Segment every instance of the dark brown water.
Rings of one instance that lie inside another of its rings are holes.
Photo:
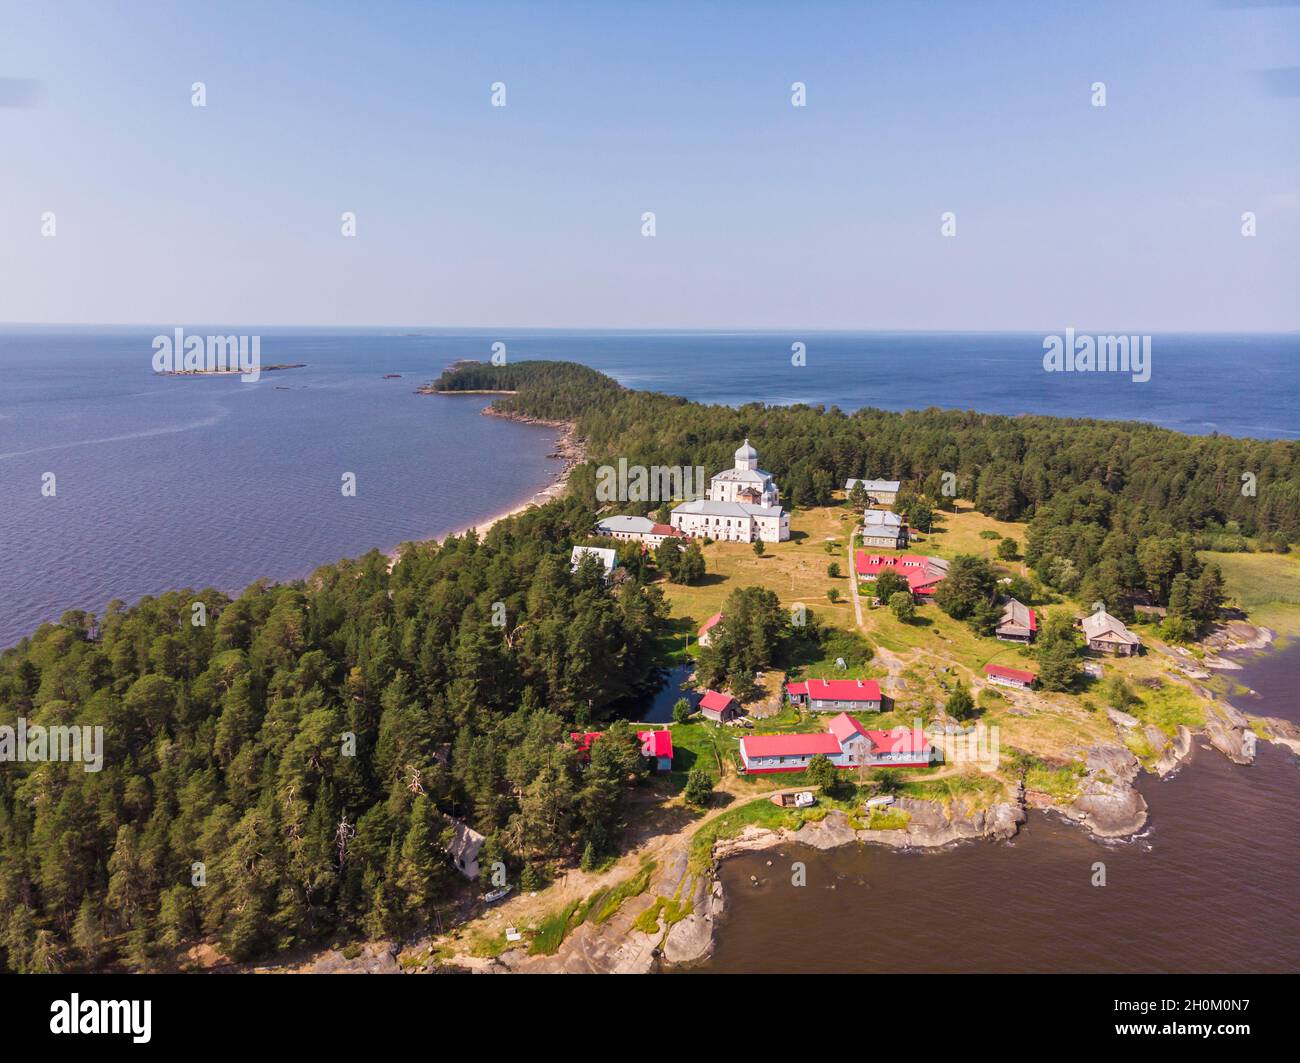
[[[1294,639],[1281,651],[1239,659],[1243,670],[1222,673],[1236,683],[1251,689],[1253,693],[1234,695],[1232,703],[1246,712],[1272,716],[1300,724],[1300,639]]]
[[[716,954],[705,970],[723,972],[1295,972],[1300,968],[1300,762],[1282,747],[1261,742],[1255,765],[1237,767],[1196,739],[1192,761],[1165,782],[1145,775],[1138,785],[1151,808],[1147,831],[1132,841],[1102,843],[1050,814],[1034,812],[1020,834],[1010,843],[970,843],[938,852],[897,852],[872,845],[821,852],[796,845],[726,860],[722,874],[731,908],[719,931]],[[795,859],[807,863],[807,886],[792,887],[790,865]],[[1105,863],[1106,886],[1092,886],[1095,862]],[[1281,706],[1258,704],[1252,710],[1282,716]]]

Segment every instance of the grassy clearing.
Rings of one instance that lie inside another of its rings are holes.
[[[1140,703],[1129,710],[1143,723],[1154,725],[1170,736],[1176,735],[1180,725],[1193,729],[1199,729],[1206,724],[1206,715],[1203,703],[1191,690],[1180,685],[1166,684],[1158,690],[1138,689]]]
[[[907,811],[899,809],[875,809],[871,813],[866,825],[867,829],[874,830],[905,830],[910,823],[911,815]]]
[[[737,749],[738,739],[719,726],[705,720],[694,720],[684,724],[675,724],[671,728],[674,755],[673,766],[673,776],[681,776],[680,784],[684,786],[686,777],[692,769],[704,770],[715,784],[721,779],[723,765],[728,763],[733,750]]]
[[[1025,571],[1022,563],[1003,561],[995,554],[1001,538],[1014,539],[1023,550],[1028,524],[1013,522],[1002,522],[976,511],[971,502],[961,501],[954,512],[936,511],[934,531],[928,536],[924,536],[910,548],[912,552],[927,553],[949,559],[959,554],[973,554],[1014,572]],[[995,538],[985,533],[996,533]]]
[[[792,540],[782,543],[767,543],[762,558],[755,555],[751,544],[716,542],[703,548],[708,574],[703,582],[694,586],[660,583],[676,617],[690,618],[696,629],[709,617],[720,610],[728,594],[737,587],[760,586],[773,590],[787,608],[801,601],[828,624],[849,630],[855,628],[848,578],[850,567],[846,548],[854,517],[847,508],[832,506],[795,510],[791,518]],[[842,573],[838,579],[827,576],[827,567],[832,561],[838,563]],[[826,596],[831,587],[838,588],[842,601],[832,604]],[[828,540],[833,548],[828,553],[826,547]]]
[[[717,841],[737,836],[748,826],[753,825],[774,830],[783,829],[798,830],[804,822],[803,817],[795,810],[779,807],[766,798],[760,798],[723,813],[700,829],[692,838],[690,852],[690,868],[698,872],[709,866],[713,847]]]
[[[677,899],[658,896],[654,902],[636,918],[633,924],[634,928],[648,935],[658,932],[661,915],[665,930],[693,913],[693,901],[688,898],[684,902]]]
[[[529,951],[534,955],[553,955],[559,948],[566,935],[586,920],[587,909],[582,901],[575,901],[560,912],[554,913],[544,918],[533,933]]]
[[[561,910],[548,914],[534,927],[523,929],[524,936],[529,939],[529,952],[533,955],[554,955],[566,937],[590,918],[595,923],[604,923],[614,916],[626,901],[645,892],[656,866],[655,860],[645,860],[636,874],[611,888],[598,890],[586,898],[574,901]],[[490,939],[480,938],[473,943],[471,954],[478,956],[499,956],[509,945],[502,934]]]
[[[1080,762],[1075,762],[1062,766],[1051,766],[1035,758],[1027,766],[1024,781],[1027,789],[1050,794],[1055,800],[1068,802],[1078,796],[1081,778],[1086,774],[1085,766]]]
[[[985,808],[1006,797],[1006,784],[997,777],[977,772],[968,772],[931,779],[910,778],[902,784],[901,791],[904,795],[918,799],[940,802],[947,810],[956,800],[972,808]]]
[[[1292,636],[1300,635],[1300,554],[1246,553],[1229,553],[1214,551],[1203,551],[1199,555],[1203,561],[1217,563],[1224,574],[1226,594],[1249,613],[1251,620]]]
[[[591,918],[594,923],[599,924],[605,923],[619,911],[624,902],[645,892],[657,863],[651,859],[644,861],[637,873],[609,890],[603,897],[598,907]]]

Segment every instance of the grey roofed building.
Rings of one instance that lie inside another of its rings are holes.
[[[1090,649],[1125,656],[1133,655],[1140,646],[1140,640],[1128,630],[1124,624],[1101,607],[1093,614],[1083,618],[1079,621]]]
[[[894,529],[901,527],[903,523],[902,517],[892,511],[876,510],[867,510],[864,514],[864,526],[871,527],[880,527]]]
[[[852,491],[854,486],[860,483],[867,494],[877,498],[883,502],[891,502],[895,499],[901,488],[901,481],[897,481],[877,479],[848,479],[844,487],[846,494]]]
[[[466,878],[473,880],[479,877],[480,871],[478,860],[479,852],[485,841],[486,837],[462,822],[448,817],[452,827],[453,835],[447,850],[455,866]]]
[[[782,511],[782,506],[768,507],[747,503],[715,501],[702,499],[685,502],[676,507],[674,511],[686,514],[694,514],[716,516],[747,517],[751,516],[768,517],[779,515]]]
[[[596,525],[597,531],[609,534],[620,533],[638,535],[650,534],[655,526],[655,522],[644,516],[616,515],[601,519]]]
[[[1036,631],[1036,616],[1035,611],[1012,597],[1005,603],[1003,612],[996,629],[995,634],[998,639],[1028,642],[1032,640]]]
[[[890,511],[869,509],[864,513],[861,542],[865,546],[893,549],[904,549],[908,542],[908,531],[900,516]]]
[[[764,484],[773,478],[771,474],[763,470],[737,469],[733,468],[720,472],[711,478],[711,480],[731,482],[748,482]]]

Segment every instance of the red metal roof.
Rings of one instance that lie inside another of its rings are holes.
[[[734,702],[734,698],[727,694],[711,690],[706,690],[699,703],[700,709],[709,709],[715,711],[723,711]]]
[[[636,732],[641,744],[642,756],[653,757],[672,757],[673,753],[670,730],[660,730]],[[584,758],[588,757],[593,743],[602,736],[602,732],[572,732],[570,736],[578,747],[579,754]]]
[[[986,664],[983,670],[988,675],[1011,679],[1025,683],[1031,683],[1036,679],[1036,675],[1033,671],[1022,670],[994,664]]]
[[[702,636],[714,627],[714,626],[723,619],[723,612],[718,612],[712,616],[699,628],[698,635]]]
[[[745,755],[749,757],[831,755],[841,753],[840,742],[834,735],[826,732],[807,734],[789,734],[745,736],[740,744]]]
[[[1028,610],[1029,616],[1029,630],[1032,632],[1037,630],[1037,619],[1035,610],[1031,608]]]
[[[926,751],[931,744],[922,730],[899,727],[892,730],[871,730],[862,732],[870,741],[874,750],[881,753],[917,753]]]
[[[855,734],[866,735],[866,731],[858,720],[846,712],[842,712],[834,717],[828,724],[828,729],[841,745]]]
[[[926,593],[927,588],[932,588],[945,578],[946,572],[931,567],[928,556],[907,554],[894,557],[858,551],[855,562],[857,573],[861,576],[878,576],[883,570],[894,569],[907,580],[909,587],[914,593]]]
[[[670,731],[666,729],[659,730],[638,732],[638,737],[642,743],[642,752],[643,756],[659,758],[663,757],[672,758],[673,754],[671,735]]]
[[[931,744],[921,729],[896,728],[892,730],[868,730],[854,717],[848,713],[840,713],[829,722],[829,731],[815,734],[796,734],[745,736],[740,743],[744,756],[748,758],[779,756],[810,756],[818,754],[834,755],[843,752],[842,743],[856,733],[866,737],[875,753],[921,753],[928,750]]]
[[[577,746],[580,754],[588,754],[594,741],[600,737],[600,732],[572,732],[571,738]]]
[[[653,523],[651,530],[651,534],[664,536],[685,537],[680,531],[668,525],[657,523]]]
[[[801,695],[806,694],[815,699],[839,701],[879,701],[881,696],[878,682],[870,680],[827,680],[813,679],[803,682],[787,684],[787,692],[792,695]]]

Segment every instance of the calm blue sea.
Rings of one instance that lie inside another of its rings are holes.
[[[307,362],[305,369],[265,374],[257,385],[230,378],[160,378],[151,373],[152,338],[168,326],[61,329],[14,326],[0,331],[0,647],[72,607],[101,610],[107,602],[189,585],[236,591],[258,577],[293,578],[340,557],[460,529],[522,501],[557,474],[553,431],[478,416],[487,399],[421,397],[412,392],[457,357],[488,358],[494,341],[505,342],[508,358],[569,358],[602,369],[629,387],[663,390],[705,402],[821,403],[849,410],[866,405],[898,410],[931,406],[1147,420],[1186,432],[1300,438],[1300,336],[1154,336],[1151,381],[1106,374],[1047,374],[1042,371],[1042,334],[794,333],[376,329],[372,330],[257,329],[265,362]],[[356,498],[340,493],[343,472],[357,474]],[[807,365],[791,366],[791,343],[806,344]],[[55,473],[57,496],[42,497],[42,476]],[[237,331],[229,327],[186,326],[193,333]]]

